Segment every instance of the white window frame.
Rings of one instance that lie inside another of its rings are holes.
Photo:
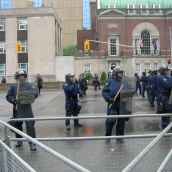
[[[27,74],[28,72],[28,63],[18,63],[18,69],[25,70]],[[24,68],[22,68],[22,65],[26,65],[26,67]]]
[[[21,19],[18,19],[17,22],[17,29],[20,30],[27,30],[28,23],[27,19],[23,19],[25,18]]]
[[[115,36],[111,37],[113,36],[109,37],[108,42],[108,55],[111,56],[118,56],[119,54],[119,37]],[[116,54],[114,55],[115,54],[111,54],[111,47],[110,43],[111,39],[116,39]]]
[[[84,72],[87,73],[91,73],[91,64],[89,63],[85,63],[84,66]],[[88,68],[90,69],[87,69]]]
[[[108,6],[109,9],[115,9],[116,8],[116,4],[109,3]]]
[[[22,45],[21,46],[21,51],[18,53],[27,53],[28,52],[27,41],[26,40],[22,41],[24,40],[20,41]]]
[[[131,14],[132,14],[136,12],[135,9],[135,4],[129,4],[127,5],[128,13]],[[131,5],[133,8],[130,8]]]
[[[5,31],[5,20],[4,19],[0,19],[0,31]],[[2,21],[2,25],[1,23]]]
[[[158,62],[154,62],[153,66],[154,64],[153,68],[154,70],[158,70],[159,66],[158,68]],[[155,64],[156,64],[156,65],[155,66]]]
[[[143,14],[147,14],[148,13],[148,4],[140,4],[141,13]],[[144,9],[143,6],[146,6],[146,8]],[[147,12],[143,12],[143,10],[144,10]],[[146,10],[146,9],[147,9],[147,10]]]
[[[0,50],[0,54],[4,54],[5,52],[5,42],[0,42],[0,49],[2,49],[2,53]]]
[[[136,63],[135,67],[136,69],[136,73],[141,73],[141,63]],[[137,64],[139,67],[140,68],[137,68]]]
[[[2,76],[6,75],[6,64],[0,64],[0,76]],[[4,69],[1,70],[1,65]],[[1,73],[2,71],[2,75]]]
[[[151,68],[151,63],[144,63],[144,69],[147,73]],[[149,64],[149,68],[145,65]]]
[[[161,7],[161,4],[153,4],[153,8],[155,13],[161,13],[161,9],[160,11]],[[158,6],[158,8],[155,7]],[[155,12],[155,10],[156,10],[156,11]]]

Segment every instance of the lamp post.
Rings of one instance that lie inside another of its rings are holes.
[[[172,61],[172,34],[171,27],[169,27],[170,33],[170,44],[171,56],[171,63]]]

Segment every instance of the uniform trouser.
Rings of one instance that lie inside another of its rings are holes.
[[[139,88],[139,92],[141,95],[141,87],[140,83],[137,83],[136,81],[136,94]]]
[[[142,97],[145,97],[146,86],[144,85],[142,85]]]
[[[28,135],[34,138],[36,138],[36,134],[34,126],[35,122],[33,121],[27,121],[25,122],[26,126],[26,131]],[[21,131],[23,131],[23,126],[22,128],[23,122],[19,121],[20,122],[16,122],[15,128],[16,128]],[[17,115],[17,109],[16,111],[14,107],[13,109],[13,116],[14,118],[18,118]],[[15,134],[16,138],[22,138],[22,136],[16,133]]]
[[[68,117],[75,116],[73,117],[78,116],[78,112],[76,111],[66,111],[66,117]],[[67,126],[70,125],[70,119],[66,119],[65,122],[66,127]],[[74,119],[74,125],[77,125],[79,121],[78,119]]]
[[[25,122],[26,126],[26,131],[28,135],[34,138],[36,138],[36,134],[34,126],[34,123],[36,122],[32,121],[27,121]],[[23,122],[17,122],[16,124],[16,128],[21,131],[23,131],[23,127],[22,126]],[[16,133],[15,132],[16,138],[22,138],[22,136]]]
[[[170,109],[169,111],[168,100],[169,102],[169,97],[163,96],[161,96],[161,103],[163,107],[163,113],[168,113],[172,111]],[[169,125],[170,121],[170,116],[162,116],[161,119],[161,124],[163,130],[165,128]]]
[[[115,124],[116,122],[116,135],[124,135],[125,122],[125,118],[119,118],[115,120],[115,117],[113,120],[109,119],[106,120],[106,125],[105,123],[106,127],[106,134],[104,135],[109,136],[111,136],[113,127]]]

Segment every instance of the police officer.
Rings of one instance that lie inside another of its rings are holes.
[[[78,104],[78,95],[80,90],[79,89],[78,83],[77,85],[75,82],[75,78],[73,74],[68,73],[68,74],[65,75],[65,79],[66,81],[63,86],[64,91],[65,95],[65,103],[66,117],[74,116],[78,116],[78,114],[81,109],[81,105]],[[83,125],[79,123],[79,121],[78,119],[74,119],[74,127],[82,127]],[[66,130],[70,130],[70,119],[65,120]]]
[[[15,78],[17,81],[17,83],[12,85],[9,90],[6,96],[7,101],[13,104],[13,118],[34,118],[34,113],[33,115],[31,104],[20,104],[20,100],[19,102],[18,97],[20,91],[29,91],[33,90],[35,98],[38,97],[38,91],[32,87],[32,86],[30,83],[26,82],[27,74],[24,70],[17,70],[16,75],[15,73]],[[27,121],[25,122],[26,126],[26,130],[28,135],[34,138],[36,138],[36,134],[34,126],[35,121]],[[23,122],[17,122],[15,126],[18,130],[22,131],[23,130],[22,126]],[[36,146],[30,142],[30,147],[31,151],[36,151]],[[23,145],[22,141],[18,141],[16,145],[16,147],[20,147]],[[22,136],[16,133],[15,132],[16,138],[22,138]]]
[[[149,93],[149,100],[151,107],[154,107],[154,102],[156,98],[157,105],[159,105],[159,98],[158,89],[156,81],[158,76],[158,74],[157,70],[153,70],[151,74],[148,79]]]
[[[93,87],[94,85],[94,90],[97,91],[97,87],[98,87],[100,91],[100,83],[98,75],[95,73],[94,76],[92,83]]]
[[[172,78],[171,78],[168,76],[169,72],[167,67],[160,67],[159,71],[160,75],[157,77],[157,81],[156,79],[159,95],[161,108],[161,112],[158,113],[171,113],[172,111],[170,103],[169,105],[169,100],[172,87]],[[161,125],[162,129],[163,129],[168,126],[168,125],[170,121],[170,117],[168,116],[163,117],[162,115],[161,120]]]
[[[108,102],[107,113],[107,115],[119,115],[120,113],[120,96],[117,96],[116,100],[114,100],[114,98],[119,90],[120,90],[122,80],[123,76],[123,71],[120,66],[116,66],[113,70],[112,73],[112,77],[110,78],[109,79],[106,84],[102,91],[102,95],[106,102]],[[123,118],[118,118],[117,121],[117,123],[115,118],[109,119],[111,118],[107,118],[106,121],[105,125],[106,127],[106,131],[105,136],[111,136],[113,127],[115,123],[116,122],[116,135],[124,135],[125,120],[127,119]],[[121,139],[117,139],[117,141],[123,142],[123,140]],[[108,138],[107,142],[111,141]],[[110,104],[112,104],[111,108],[110,105]]]
[[[140,80],[142,83],[142,96],[144,99],[145,95],[146,88],[148,85],[148,79],[146,75],[146,72],[142,72],[142,76]]]

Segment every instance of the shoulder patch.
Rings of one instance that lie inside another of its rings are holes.
[[[68,86],[67,82],[66,84],[65,82],[64,86]]]
[[[166,78],[163,79],[166,83],[167,79]]]

